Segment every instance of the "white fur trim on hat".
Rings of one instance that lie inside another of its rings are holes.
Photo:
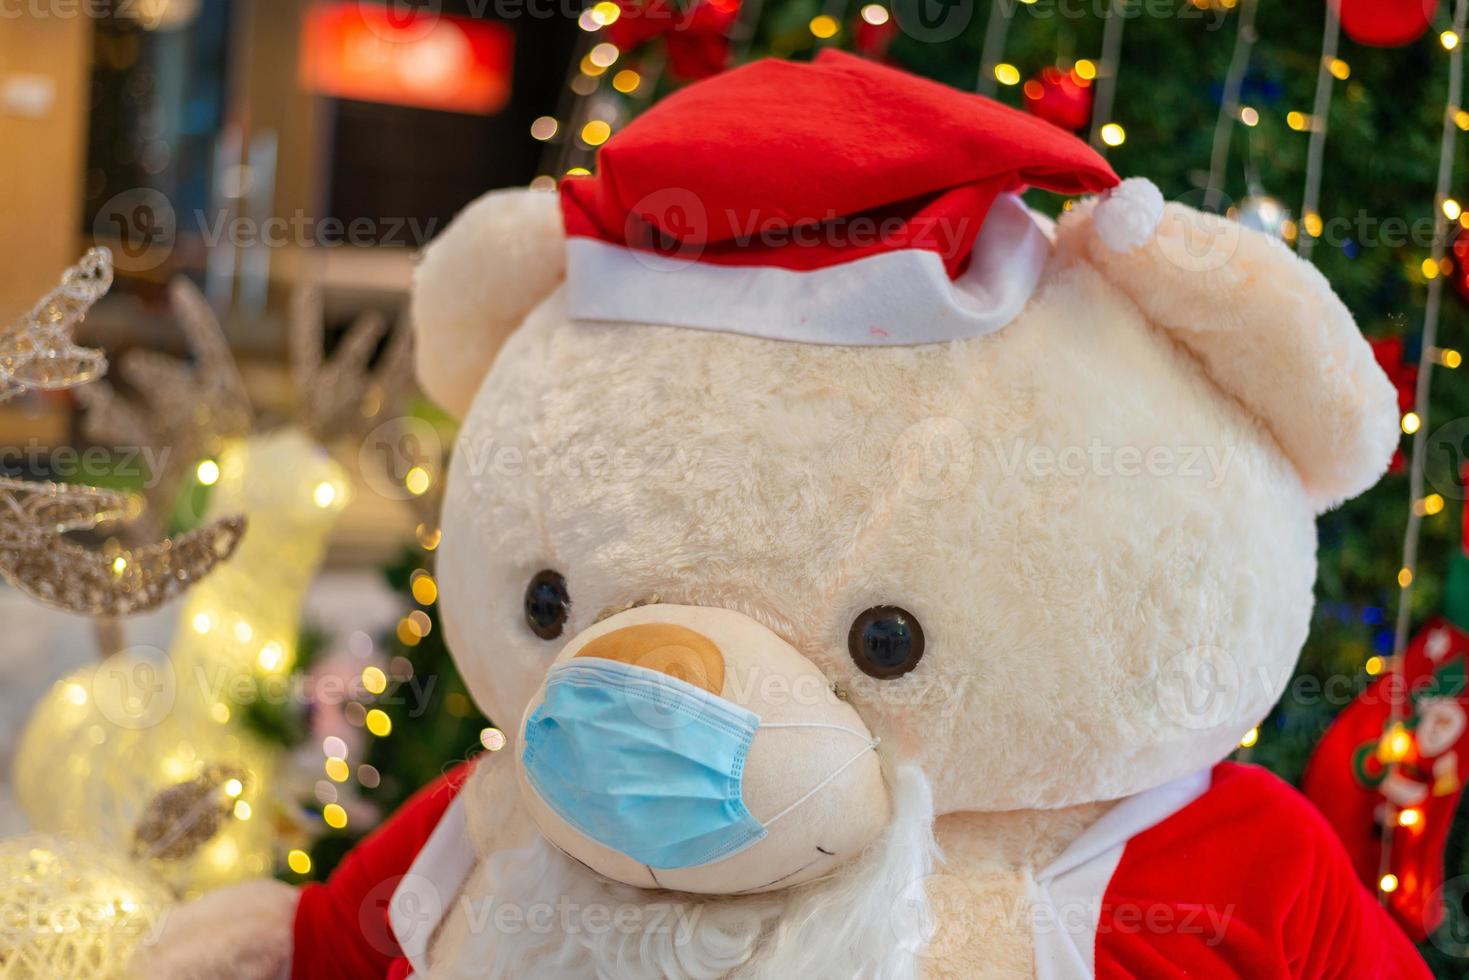
[[[771,267],[725,266],[650,253],[587,238],[573,237],[567,241],[567,308],[574,319],[679,326],[806,343],[849,346],[892,346],[934,343],[992,333],[1014,320],[1030,299],[1050,253],[1050,243],[1018,196],[1002,195],[993,205],[974,245],[968,270],[951,281],[937,252],[913,249],[895,250],[808,272]]]
[[[1116,253],[1129,253],[1147,243],[1155,233],[1164,208],[1164,199],[1159,189],[1149,179],[1137,177],[1124,180],[1105,195],[1096,208],[1094,219],[1095,230],[1101,241]]]

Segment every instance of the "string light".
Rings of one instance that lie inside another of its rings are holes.
[[[1367,659],[1364,666],[1365,672],[1370,676],[1376,676],[1380,674],[1384,665],[1382,656],[1373,655]]]
[[[314,504],[321,509],[326,509],[332,506],[337,497],[337,489],[331,482],[323,481],[314,486],[312,497]]]
[[[347,781],[350,776],[350,770],[345,760],[334,756],[326,759],[324,765],[324,771],[328,778],[334,782],[343,783]]]
[[[597,25],[603,27],[609,26],[617,21],[621,14],[621,9],[618,4],[609,0],[602,0],[589,9]]]
[[[598,44],[588,53],[587,58],[596,66],[604,69],[609,67],[615,63],[620,55],[619,49],[614,45],[608,42],[603,42]]]
[[[1126,140],[1126,132],[1122,126],[1114,122],[1108,122],[1101,127],[1100,134],[1102,142],[1111,147],[1121,146]]]
[[[1020,74],[1018,69],[1014,65],[1007,63],[1000,63],[995,66],[994,71],[994,76],[997,81],[1006,86],[1014,86],[1020,82]]]
[[[205,459],[200,462],[196,468],[196,478],[199,484],[207,487],[212,486],[218,482],[221,472],[217,461],[210,459]]]
[[[404,478],[405,488],[415,496],[422,496],[431,486],[432,478],[423,466],[414,466],[407,471]],[[610,135],[610,128],[605,122],[593,121],[587,124],[582,133],[583,140],[592,145],[598,145]]]
[[[366,713],[364,722],[365,726],[370,733],[378,737],[385,737],[391,733],[392,725],[390,717],[382,709],[374,708]]]
[[[1398,822],[1399,826],[1408,827],[1414,827],[1420,824],[1422,817],[1422,813],[1419,809],[1410,807],[1402,810],[1398,815]]]
[[[364,668],[361,678],[365,690],[374,695],[381,695],[386,690],[387,678],[382,669],[374,665]]]
[[[811,19],[808,25],[810,33],[818,39],[830,39],[838,33],[839,25],[835,18],[826,14],[819,14]]]
[[[1306,114],[1297,110],[1293,110],[1287,113],[1286,119],[1288,127],[1296,131],[1306,131],[1310,125],[1310,117]]]
[[[1337,57],[1333,57],[1328,62],[1328,68],[1331,75],[1339,81],[1345,81],[1351,76],[1351,69],[1347,62]]]
[[[301,849],[292,849],[287,856],[287,864],[291,871],[298,875],[305,875],[310,873],[312,865],[310,857]]]
[[[486,727],[480,733],[480,742],[487,751],[496,752],[502,749],[506,743],[506,737],[500,729],[493,727]]]
[[[1260,118],[1257,110],[1249,106],[1245,106],[1240,109],[1240,119],[1242,123],[1248,127],[1255,127],[1259,122]]]
[[[415,601],[424,606],[431,606],[436,602],[438,595],[438,589],[434,578],[427,571],[419,570],[412,575],[410,586],[410,590]]]
[[[641,75],[633,69],[624,69],[617,72],[614,76],[612,82],[614,89],[623,94],[630,94],[636,91],[641,83]]]
[[[272,641],[261,648],[257,657],[257,662],[262,669],[268,672],[274,673],[282,667],[285,661],[285,652],[283,647],[280,643]]]
[[[396,637],[401,644],[410,648],[415,647],[420,643],[422,638],[413,625],[406,618],[399,621],[395,631]]]
[[[1451,221],[1457,220],[1463,212],[1461,205],[1454,198],[1446,198],[1443,202],[1441,206],[1445,216]]]
[[[239,797],[243,793],[244,787],[242,781],[237,778],[229,778],[223,786],[223,791],[226,796],[233,798]]]
[[[1444,280],[1436,275],[1427,275],[1427,262],[1424,270],[1429,282],[1422,323],[1420,355],[1413,410],[1403,416],[1403,431],[1413,436],[1409,469],[1409,501],[1428,500],[1424,492],[1427,447],[1424,428],[1428,413]],[[1393,671],[1397,684],[1389,690],[1390,751],[1394,762],[1404,757],[1412,743],[1404,725],[1409,706],[1402,692],[1407,647],[1413,607],[1411,589],[1418,552],[1422,518],[1416,507],[1410,507],[1403,539],[1403,560],[1398,580],[1402,590],[1398,600],[1393,639]],[[1469,20],[1469,0],[1455,0],[1452,29],[1439,35],[1444,48],[1451,53],[1436,185],[1436,201],[1448,202],[1452,188],[1456,137],[1461,125],[1458,116],[1463,96],[1463,57],[1458,41]],[[1390,821],[1383,826],[1379,854],[1379,890],[1388,895],[1398,887],[1398,878],[1391,873],[1394,826]],[[1446,206],[1436,218],[1432,254],[1435,274],[1445,256],[1449,216]]]
[[[232,811],[237,820],[246,821],[250,819],[253,811],[249,803],[243,800],[238,800],[235,804]]]
[[[1073,72],[1080,79],[1087,81],[1095,80],[1097,76],[1097,69],[1095,63],[1088,59],[1079,59],[1073,67]]]
[[[890,18],[889,10],[879,3],[869,3],[862,7],[860,13],[861,18],[867,23],[874,26],[880,26],[886,24]]]
[[[1441,513],[1444,509],[1445,504],[1444,499],[1440,494],[1434,493],[1427,496],[1421,500],[1416,508],[1421,515],[1428,516],[1433,516]]]
[[[1381,761],[1390,763],[1397,762],[1406,757],[1412,746],[1412,737],[1400,722],[1392,726],[1379,743],[1378,750],[1378,756]]]
[[[1204,211],[1218,211],[1223,181],[1233,135],[1233,124],[1240,115],[1240,97],[1257,33],[1254,24],[1257,3],[1253,0],[1247,0],[1237,22],[1235,41],[1221,95],[1219,112],[1216,118],[1210,156],[1210,165],[1203,203]]]
[[[1251,728],[1241,739],[1239,743],[1241,748],[1248,748],[1252,747],[1258,742],[1259,732],[1258,726]]]
[[[542,116],[534,120],[530,128],[530,132],[533,138],[543,142],[554,138],[559,129],[559,125],[556,119],[550,116]]]

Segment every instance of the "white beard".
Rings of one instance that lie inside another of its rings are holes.
[[[939,855],[933,834],[934,815],[930,785],[918,766],[903,764],[889,770],[894,813],[887,831],[863,853],[823,878],[782,891],[740,896],[704,896],[645,890],[608,880],[570,858],[536,835],[531,845],[491,855],[477,880],[481,906],[474,918],[482,925],[431,969],[434,980],[533,976],[540,980],[715,980],[815,980],[819,978],[917,980],[921,951],[932,930],[924,885]]]

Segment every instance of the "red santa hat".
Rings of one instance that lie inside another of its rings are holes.
[[[578,319],[679,325],[814,343],[857,345],[917,344],[985,334],[1011,321],[1030,297],[1049,251],[1045,236],[1016,195],[1028,185],[1066,194],[1095,193],[1119,183],[1107,162],[1077,137],[1026,113],[846,54],[827,50],[812,64],[762,60],[689,87],[648,110],[600,150],[596,176],[564,181],[561,201],[567,241],[567,298],[570,315]]]

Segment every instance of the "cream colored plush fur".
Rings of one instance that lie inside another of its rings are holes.
[[[486,197],[454,225],[420,270],[416,310],[425,387],[464,420],[448,478],[438,574],[447,639],[479,705],[513,732],[560,651],[605,611],[648,600],[729,610],[762,625],[811,661],[879,739],[895,813],[912,813],[906,794],[930,795],[945,863],[915,877],[912,906],[933,925],[911,952],[928,977],[1031,976],[1027,881],[1114,801],[1217,763],[1277,700],[1307,633],[1315,572],[1315,514],[1380,476],[1394,443],[1392,392],[1346,312],[1314,270],[1258,234],[1171,205],[1157,235],[1128,252],[1130,233],[1103,241],[1087,204],[1062,217],[1053,257],[1031,302],[1014,322],[991,336],[929,346],[861,349],[802,345],[670,327],[574,322],[563,311],[554,202],[524,193]],[[860,611],[877,604],[898,604],[921,620],[928,651],[915,671],[885,682],[861,674],[847,655],[847,630]],[[564,636],[548,643],[526,629],[521,603],[529,578],[547,567],[565,575],[574,605]],[[523,816],[477,838],[481,859],[462,899],[507,880],[536,835]],[[433,949],[436,973],[483,939],[449,919]],[[802,889],[827,886],[879,859],[872,848]],[[624,888],[553,863],[539,866],[577,887]],[[518,746],[496,759],[499,806],[518,807],[506,769]],[[562,935],[541,954],[581,955],[578,938]]]

